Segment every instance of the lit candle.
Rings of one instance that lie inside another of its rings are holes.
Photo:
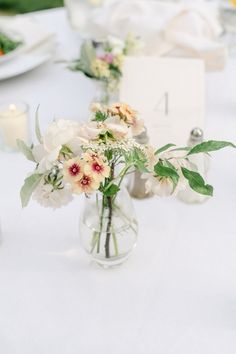
[[[12,104],[4,104],[0,106],[0,139],[2,143],[3,149],[17,150],[17,139],[20,139],[28,143],[28,105],[23,103],[19,103],[15,104],[11,103]]]

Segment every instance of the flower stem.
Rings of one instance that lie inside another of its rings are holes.
[[[112,202],[113,204],[112,196],[108,196],[105,198],[107,198],[108,214],[108,220],[106,232],[105,250],[105,254],[106,258],[110,258],[110,247],[111,229],[112,223],[113,207]],[[111,165],[110,177],[110,181],[112,181],[114,178],[114,168],[115,166],[113,162]]]
[[[108,209],[109,209],[108,220],[106,232],[105,250],[105,252],[106,258],[110,258],[110,242],[111,234],[112,216],[113,211],[112,204],[112,197],[108,196],[110,197],[107,197]]]

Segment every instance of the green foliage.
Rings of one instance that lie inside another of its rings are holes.
[[[108,131],[105,132],[100,134],[99,133],[99,138],[102,142],[106,143],[108,139],[109,140],[114,140],[115,142],[115,139],[112,133]]]
[[[74,67],[72,65],[71,69],[77,71],[75,70],[81,71],[89,77],[92,78],[94,78],[94,74],[91,68],[91,65],[94,60],[95,60],[96,56],[96,52],[93,46],[92,41],[84,41],[82,45],[81,44],[80,55],[80,59],[76,61]]]
[[[213,195],[213,187],[210,185],[205,184],[205,182],[201,175],[198,173],[187,169],[183,167],[181,169],[184,177],[188,180],[189,186],[196,192],[204,195],[211,196]]]
[[[167,144],[162,147],[155,152],[155,155],[157,155],[167,150],[171,147],[175,146],[175,144],[170,144],[172,143],[168,144]]]
[[[194,146],[188,153],[188,155],[190,155],[198,153],[208,153],[210,152],[219,150],[226,147],[236,147],[233,143],[224,141],[207,141]]]
[[[60,173],[60,171],[58,167],[55,167],[48,175],[44,176],[44,179],[46,184],[50,184],[53,188],[53,190],[59,190],[64,188],[62,181],[63,177]]]
[[[26,207],[28,204],[32,194],[35,189],[41,180],[43,175],[41,174],[34,174],[25,179],[23,187],[21,188],[20,195],[21,199],[22,207]]]
[[[161,177],[169,178],[172,180],[173,186],[174,187],[173,190],[175,189],[177,185],[179,180],[179,176],[176,170],[173,165],[169,163],[168,166],[166,166],[162,163],[164,162],[159,161],[154,167],[154,169],[156,176]]]
[[[133,158],[134,165],[139,171],[143,173],[148,172],[148,171],[147,167],[146,169],[147,159],[145,155],[140,149],[136,148],[134,148],[133,154],[132,158]]]
[[[103,190],[103,194],[108,197],[110,197],[116,195],[120,189],[116,184],[110,184],[112,185],[108,185],[108,187]]]
[[[0,50],[5,54],[6,54],[14,50],[22,44],[22,42],[20,41],[16,41],[9,37],[5,34],[1,32],[0,33]]]
[[[65,145],[62,145],[62,147],[60,151],[60,154],[63,155],[63,156],[66,160],[67,156],[68,158],[72,158],[73,154],[73,153],[69,147]]]
[[[105,112],[97,111],[95,114],[94,120],[93,118],[92,120],[97,122],[101,122],[105,121],[108,117],[106,113]]]
[[[35,120],[35,133],[39,143],[41,144],[42,142],[43,141],[42,136],[40,129],[39,120],[39,106],[38,106],[36,111]]]
[[[117,65],[111,64],[109,64],[109,68],[114,79],[117,80],[122,76],[122,73],[120,69]]]
[[[40,0],[36,1],[30,0],[0,0],[0,8],[1,10],[5,10],[17,13],[22,13],[41,10],[46,9],[63,6],[63,0]]]
[[[17,145],[18,149],[22,152],[27,159],[31,161],[36,162],[34,157],[32,151],[31,147],[27,146],[25,142],[19,139],[17,139]]]

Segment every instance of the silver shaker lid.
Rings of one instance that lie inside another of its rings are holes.
[[[197,143],[197,142],[201,142],[203,141],[204,133],[203,135],[203,130],[201,128],[197,127],[193,128],[190,134],[190,139],[191,141]]]

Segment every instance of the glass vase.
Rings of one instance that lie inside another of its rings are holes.
[[[90,255],[91,259],[105,268],[112,267],[121,264],[129,257],[136,245],[137,240],[138,226],[134,210],[131,199],[126,189],[122,188],[118,193],[116,197],[105,197],[102,193],[98,192],[86,197],[83,211],[80,218],[80,237],[81,243],[86,252]]]
[[[104,105],[108,105],[118,101],[118,89],[112,89],[110,88],[108,83],[104,82],[105,81],[94,80],[95,88],[95,93],[92,102],[98,102]]]

